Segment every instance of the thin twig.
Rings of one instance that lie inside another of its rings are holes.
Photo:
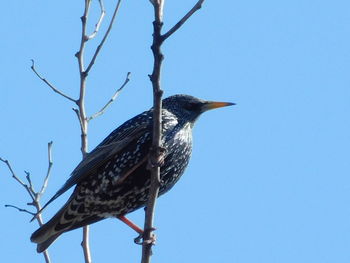
[[[88,40],[93,39],[97,34],[99,30],[101,25],[106,12],[105,11],[104,5],[102,0],[99,0],[100,10],[101,11],[99,19],[95,26],[94,32],[88,36],[87,37]]]
[[[100,111],[97,112],[91,116],[87,119],[89,121],[103,114],[107,108],[107,107],[111,105],[120,93],[122,90],[130,80],[130,72],[128,72],[126,76],[126,78],[124,82],[121,86],[121,87],[117,89],[117,90],[109,101],[102,107]]]
[[[6,204],[5,207],[10,207],[15,209],[19,211],[20,212],[24,212],[29,214],[33,216],[37,213],[32,213],[34,212],[29,211],[26,209],[20,208],[16,206],[12,205]]]
[[[36,199],[35,206],[38,212],[41,210],[40,199],[41,197],[44,193],[47,187],[51,171],[53,165],[52,152],[52,146],[53,142],[51,140],[48,144],[48,168],[47,173],[40,191],[36,194]],[[50,263],[50,259],[49,255],[48,250],[45,250],[43,253],[46,263]],[[40,226],[41,226],[45,223],[43,223],[42,215],[40,213],[37,218],[37,220]]]
[[[32,63],[31,69],[37,76],[39,78],[46,84],[55,92],[69,100],[75,102],[76,104],[76,100],[65,94],[61,91],[56,88],[47,80],[38,73],[35,68],[35,63],[33,59],[31,59]]]
[[[94,64],[97,57],[108,36],[111,30],[116,16],[120,6],[121,2],[121,0],[118,0],[118,1],[113,14],[107,30],[106,30],[105,34],[100,43],[97,47],[93,56],[85,72],[85,73],[87,76],[89,72]]]
[[[80,126],[84,125],[82,123],[82,122],[81,118],[79,117],[81,117],[79,111],[80,110],[76,108],[72,108],[72,110],[76,113]]]
[[[48,144],[48,166],[47,173],[40,191],[37,194],[37,199],[40,199],[41,195],[42,196],[46,189],[48,184],[48,182],[50,175],[53,163],[52,158],[52,146],[53,142],[51,140]]]
[[[13,179],[15,179],[18,183],[24,187],[30,196],[33,202],[35,199],[35,193],[32,192],[29,186],[22,181],[15,173],[12,168],[11,165],[8,160],[2,159],[0,156],[0,161],[4,162],[7,166],[12,175]]]
[[[26,175],[26,178],[28,182],[30,191],[34,194],[35,194],[35,192],[32,182],[30,175],[31,174],[27,171],[24,171]]]
[[[26,175],[26,179],[27,179],[29,185],[26,186],[28,187],[30,192],[33,194],[34,197],[33,204],[36,200],[37,202],[37,194],[35,190],[34,189],[30,175],[31,174],[27,171],[24,171]]]
[[[204,1],[205,0],[199,0],[187,14],[177,23],[172,27],[169,31],[162,35],[162,41],[166,40],[169,37],[181,27],[196,11],[200,9]]]
[[[15,173],[9,161],[4,159],[0,157],[0,161],[4,162],[7,166],[14,179],[21,185],[25,188],[29,195],[32,201],[26,204],[34,206],[36,209],[37,213],[33,213],[25,209],[23,209],[13,205],[5,205],[5,207],[9,207],[17,209],[20,212],[25,212],[37,217],[36,218],[39,225],[40,226],[44,225],[43,220],[41,214],[37,215],[37,214],[41,209],[40,201],[40,197],[39,193],[35,192],[29,172],[25,171],[28,184],[25,184]],[[43,254],[46,263],[50,263],[51,262],[48,250],[44,250]],[[52,164],[52,160],[48,159],[50,160]]]

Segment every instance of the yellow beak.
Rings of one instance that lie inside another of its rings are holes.
[[[209,101],[207,102],[203,105],[202,110],[203,112],[208,110],[224,107],[229,106],[236,105],[235,103],[227,102],[217,102]]]

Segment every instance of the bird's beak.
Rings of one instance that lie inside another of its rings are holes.
[[[227,102],[217,102],[209,101],[205,103],[202,107],[202,112],[213,109],[229,106],[236,105],[235,103]]]

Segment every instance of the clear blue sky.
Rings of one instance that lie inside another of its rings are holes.
[[[237,102],[237,106],[209,112],[202,116],[195,128],[193,157],[183,178],[171,192],[159,199],[156,218],[158,242],[154,250],[153,262],[322,263],[350,263],[350,138],[350,36],[350,2],[345,0],[243,1],[208,1],[164,46],[165,58],[162,79],[165,96],[182,92],[207,99]],[[65,181],[80,159],[78,124],[71,103],[52,93],[30,70],[30,59],[35,58],[37,69],[59,88],[72,96],[77,96],[78,84],[77,64],[74,55],[78,49],[83,1],[23,1],[13,0],[3,5],[0,18],[2,39],[0,53],[1,121],[0,156],[9,159],[18,175],[24,176],[23,170],[30,171],[35,185],[39,186],[47,168],[47,141],[54,140],[53,152],[54,162],[51,179],[43,201],[48,200]],[[151,106],[151,86],[147,76],[152,70],[152,56],[150,51],[152,11],[149,1],[124,1],[111,36],[97,60],[88,80],[87,110],[91,115],[105,103],[124,80],[126,72],[132,71],[132,79],[119,98],[103,116],[91,122],[89,129],[90,150],[97,145],[107,134],[126,120]],[[29,223],[30,216],[5,207],[6,203],[24,207],[28,199],[27,194],[10,176],[6,167],[0,163],[1,262],[43,262],[43,258],[35,252],[35,245],[29,242],[30,235],[37,227],[37,223]],[[91,226],[91,241],[93,262],[140,262],[141,248],[133,243],[135,233],[117,220],[108,219]],[[77,230],[63,235],[50,249],[52,262],[83,262],[80,246],[81,231]],[[168,1],[165,10],[165,28],[169,28],[191,7],[194,1]],[[43,214],[48,220],[69,196],[65,195],[51,205]],[[129,216],[139,224],[143,225],[143,210]],[[106,1],[107,20],[111,13],[111,1]],[[90,28],[94,25],[97,14],[92,12]],[[89,43],[90,47],[98,42],[99,38]]]

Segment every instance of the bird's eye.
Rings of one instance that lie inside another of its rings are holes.
[[[188,103],[185,105],[185,109],[191,111],[196,111],[198,109],[198,105],[195,103]]]

